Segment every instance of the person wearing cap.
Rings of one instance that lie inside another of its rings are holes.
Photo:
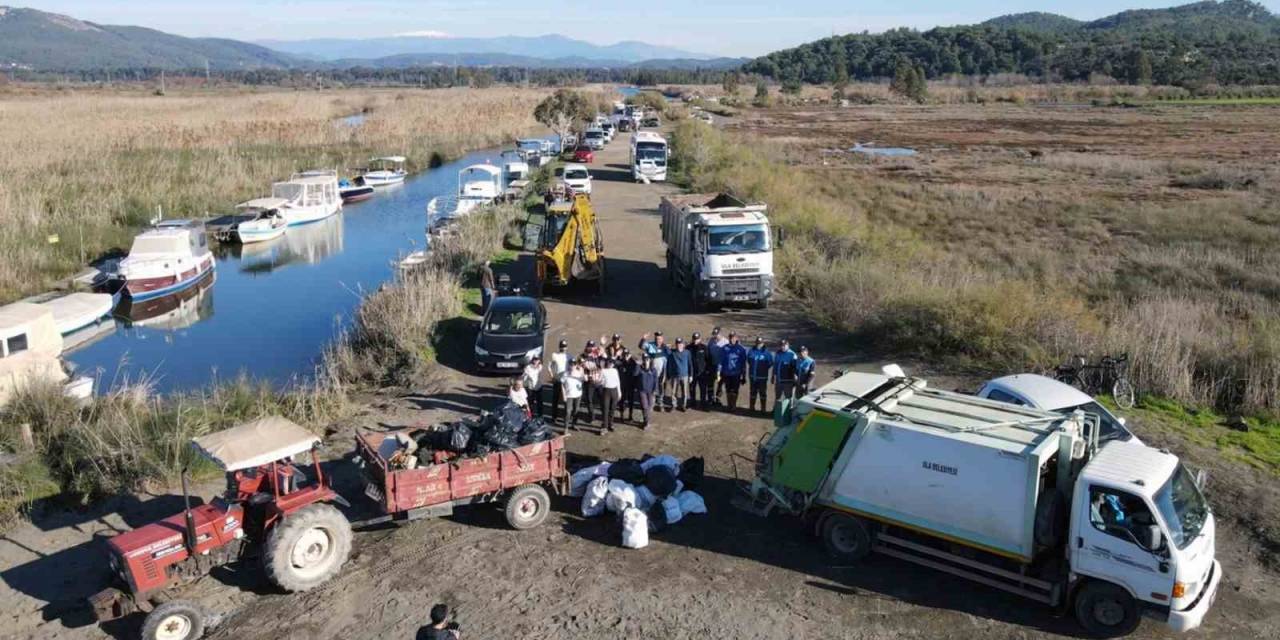
[[[749,410],[754,410],[757,397],[760,402],[760,411],[767,413],[768,405],[767,400],[769,383],[773,361],[773,356],[767,349],[765,341],[762,337],[756,337],[754,346],[747,355],[747,363],[749,387]]]
[[[796,363],[796,397],[802,397],[808,393],[814,380],[816,379],[816,361],[810,357],[807,346],[802,345],[799,350]]]
[[[563,388],[561,382],[568,369],[571,360],[567,352],[568,342],[562,338],[558,344],[558,351],[550,356],[550,373],[552,385],[552,399],[550,416],[553,422],[558,415],[559,404],[563,397]]]
[[[618,405],[618,420],[632,421],[635,407],[638,403],[635,384],[635,377],[638,371],[639,364],[628,349],[622,348],[621,356],[617,365],[620,381],[620,401]]]
[[[712,329],[710,338],[708,342],[708,356],[710,360],[713,394],[711,399],[712,404],[719,405],[724,384],[720,374],[722,356],[724,348],[729,342],[727,338],[722,335],[721,328],[717,326]]]
[[[690,372],[691,380],[689,405],[695,407],[706,409],[710,403],[708,395],[714,376],[707,345],[703,343],[700,333],[693,332],[691,342],[686,346],[690,354]]]
[[[650,339],[650,334],[646,333],[642,336],[638,348],[652,360],[652,364],[657,380],[658,387],[656,391],[656,407],[660,412],[663,407],[662,394],[664,390],[664,380],[665,370],[669,349],[665,343],[665,339],[661,331],[653,333],[654,338]]]
[[[789,400],[793,398],[796,385],[796,369],[797,355],[790,347],[789,340],[783,339],[780,343],[778,350],[773,354],[773,367],[772,378],[775,390],[775,404],[785,398]]]
[[[645,354],[636,375],[635,383],[639,398],[642,412],[642,428],[647,430],[651,420],[654,403],[654,398],[658,388],[657,375],[653,365],[653,358]]]
[[[565,407],[564,422],[566,430],[576,430],[577,420],[582,397],[585,375],[582,368],[575,362],[562,378],[560,383],[565,401]]]
[[[675,344],[675,350],[670,353],[668,365],[674,409],[682,412],[686,411],[689,401],[692,361],[691,352],[687,350],[683,338],[677,338]]]
[[[724,387],[727,409],[732,413],[736,408],[740,386],[746,371],[747,357],[747,349],[741,345],[735,333],[730,331],[728,341],[722,351],[719,368],[719,375]]]
[[[622,352],[626,350],[620,335],[615,333],[609,341],[604,351],[605,356],[610,359],[617,361],[622,359]]]
[[[606,358],[603,362],[601,373],[601,401],[602,425],[605,431],[613,431],[614,410],[621,396],[620,387],[621,383],[619,372],[616,367],[614,360]]]
[[[493,270],[491,267],[491,261],[487,260],[482,265],[480,276],[480,282],[482,298],[481,314],[486,313],[496,293],[496,278]]]
[[[524,369],[521,378],[529,399],[529,406],[533,415],[540,416],[544,415],[544,401],[542,385],[543,366],[540,357],[532,357]]]
[[[594,408],[600,405],[600,392],[602,380],[600,373],[600,358],[594,355],[598,347],[594,341],[589,341],[586,348],[578,362],[581,366],[584,374],[584,387],[582,402],[586,406],[588,424],[594,421]]]

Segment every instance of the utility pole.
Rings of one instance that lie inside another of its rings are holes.
[[[210,83],[210,63],[207,57],[205,63],[206,86]]]
[[[161,86],[160,91],[163,96],[166,92],[166,86],[165,71],[162,67],[161,74]]]

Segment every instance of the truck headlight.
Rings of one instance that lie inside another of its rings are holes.
[[[475,347],[475,355],[480,356],[488,356],[489,352],[483,348],[478,344]]]

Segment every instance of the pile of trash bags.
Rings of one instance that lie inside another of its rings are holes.
[[[608,512],[616,515],[622,524],[622,547],[637,549],[648,546],[649,536],[681,521],[686,515],[707,513],[705,501],[695,490],[701,486],[705,472],[705,461],[698,456],[682,461],[666,454],[656,456],[646,455],[640,459],[623,459],[601,463],[575,471],[571,476],[570,495],[582,498],[581,511],[584,517],[596,517]]]
[[[492,412],[482,412],[478,418],[466,418],[450,423],[395,434],[395,450],[390,453],[383,452],[393,469],[410,469],[432,464],[438,464],[460,457],[476,457],[552,439],[555,435],[550,424],[538,417],[528,418],[521,407],[509,402]]]

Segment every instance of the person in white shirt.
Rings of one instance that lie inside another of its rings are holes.
[[[605,359],[601,372],[603,429],[607,431],[613,431],[613,414],[616,404],[621,396],[621,382],[618,370],[612,359]]]
[[[525,389],[530,396],[530,402],[533,415],[544,416],[544,400],[542,388],[542,381],[543,366],[540,357],[535,356],[524,369],[521,379]]]
[[[552,383],[553,393],[550,416],[553,422],[558,414],[559,403],[564,397],[561,381],[567,371],[570,360],[567,351],[567,341],[562,339],[559,343],[557,352],[553,353],[550,358],[550,372]]]
[[[527,392],[524,388],[522,380],[519,377],[510,383],[509,392],[509,400],[524,410],[527,416],[529,413],[529,405]]]
[[[563,376],[560,384],[565,401],[565,425],[567,430],[576,430],[576,425],[580,403],[582,398],[585,375],[580,365],[573,364],[567,373]]]

